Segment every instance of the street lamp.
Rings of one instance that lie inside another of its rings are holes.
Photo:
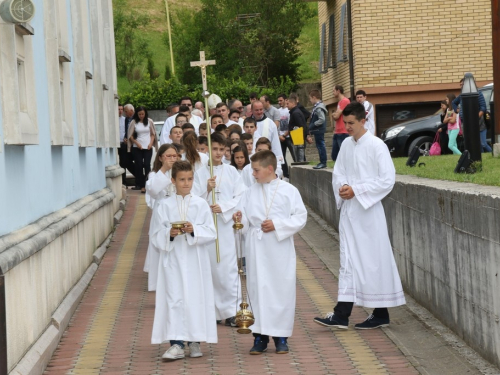
[[[474,162],[482,160],[481,153],[482,149],[481,145],[479,127],[479,101],[478,99],[479,95],[475,81],[472,73],[465,73],[461,96],[461,101],[463,116],[463,132],[465,144],[465,149],[470,152],[471,160]]]

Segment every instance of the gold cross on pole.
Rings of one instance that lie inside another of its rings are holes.
[[[205,109],[207,129],[207,137],[209,152],[210,175],[213,179],[213,164],[212,155],[211,132],[210,117],[209,113],[208,100],[209,93],[207,87],[207,82],[206,67],[210,65],[215,65],[217,61],[213,60],[205,60],[205,51],[200,51],[200,61],[189,62],[191,67],[200,67],[202,74],[203,92],[202,94],[204,98],[205,102]],[[220,256],[218,236],[217,215],[216,213],[213,214],[215,227],[217,232],[217,237],[215,242],[216,248],[216,255],[217,263],[221,262],[220,261]],[[212,189],[212,200],[213,204],[216,204],[216,198],[215,189]]]
[[[200,61],[190,62],[190,66],[193,67],[197,66],[201,68],[202,72],[202,76],[203,88],[204,92],[207,91],[207,82],[206,71],[206,67],[212,65],[216,65],[216,61],[214,60],[205,60],[205,53],[204,51],[200,51]],[[206,111],[208,114],[208,109],[206,106]]]

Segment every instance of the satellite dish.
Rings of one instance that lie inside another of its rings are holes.
[[[35,6],[32,0],[4,0],[0,5],[0,15],[4,21],[12,23],[26,23],[32,20],[34,16],[35,12]]]

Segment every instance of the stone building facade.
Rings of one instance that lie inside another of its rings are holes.
[[[462,0],[351,0],[352,32],[354,83],[355,90],[363,89],[367,92],[369,101],[375,104],[378,135],[386,128],[408,119],[405,114],[411,117],[421,117],[439,110],[439,103],[449,92],[458,93],[460,80],[466,72],[473,72],[479,87],[492,82],[491,0],[468,1]],[[320,36],[323,48],[323,58],[321,62],[323,97],[328,107],[334,106],[333,88],[337,83],[344,87],[346,96],[350,98],[348,23],[346,0],[318,1]]]
[[[81,295],[97,266],[95,253],[110,236],[123,195],[121,181],[122,169],[118,166],[117,150],[119,146],[116,69],[114,39],[112,0],[33,0],[35,16],[26,23],[15,23],[0,17],[0,205],[1,209],[0,222],[0,374],[41,373],[57,344]],[[28,6],[31,1],[25,1],[22,6]]]

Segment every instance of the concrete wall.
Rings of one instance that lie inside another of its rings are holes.
[[[391,194],[383,201],[392,245],[405,291],[413,297],[489,361],[500,366],[500,259],[500,188],[453,182],[423,179],[409,176],[397,176],[397,182]],[[334,206],[334,200],[331,182],[331,170],[314,171],[309,167],[292,167],[291,182],[299,189],[306,204],[338,229],[339,213]]]

